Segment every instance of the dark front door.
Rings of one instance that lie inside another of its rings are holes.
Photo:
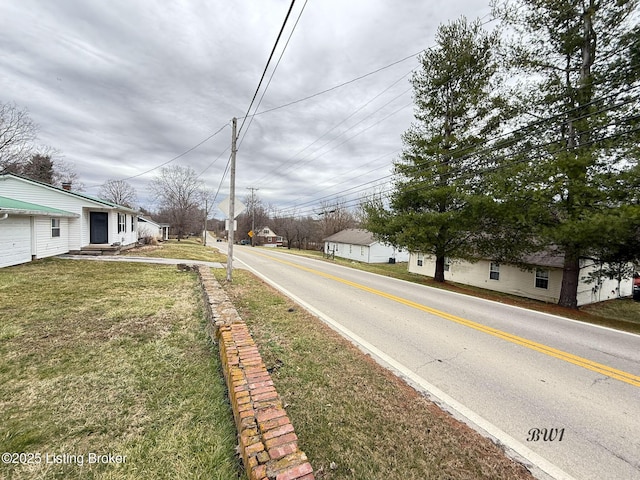
[[[90,212],[90,244],[104,244],[108,243],[108,214],[104,212]]]

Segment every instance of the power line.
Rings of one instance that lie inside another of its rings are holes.
[[[360,76],[316,93],[300,99],[269,109],[256,113],[252,116],[257,116],[261,115],[294,105],[327,93],[363,79],[380,72],[405,61],[409,59],[414,58],[418,55],[427,50],[426,48],[421,51],[408,56]]]
[[[326,198],[337,196],[336,192],[331,194],[328,194],[322,197],[316,198],[300,203],[296,204],[292,207],[285,207],[282,211],[294,210],[301,207],[315,203]],[[337,193],[341,195],[354,188],[357,188],[361,186],[380,181],[393,176],[393,174],[378,178],[372,181],[352,187],[346,190],[343,190]],[[365,176],[375,171],[385,168],[389,168],[388,163],[379,167],[377,167],[361,174],[360,176]],[[368,163],[373,163],[381,159],[397,153],[402,149],[398,149],[392,152],[387,153],[373,160]],[[350,181],[350,178],[343,181],[334,185],[334,187]],[[320,193],[324,190],[313,192],[315,193]]]
[[[346,81],[321,91],[291,102],[259,112],[253,114],[252,116],[258,116],[291,106],[330,92],[356,82],[385,70],[389,68],[414,58],[430,49],[434,48],[434,46],[430,46],[415,53],[383,66],[352,79]],[[490,18],[489,20],[485,21],[479,25],[483,26],[497,20],[494,18]],[[490,13],[483,16],[480,20],[486,18]],[[415,68],[411,70],[412,72]]]
[[[478,150],[478,145],[463,148],[460,152],[470,152],[458,158],[458,161],[485,155],[511,147],[532,135],[540,128],[546,128],[548,123],[568,115],[572,112],[578,111],[583,107],[577,107],[529,124],[507,134],[500,135],[484,142],[480,145],[488,145],[483,149]],[[513,162],[505,163],[501,161],[512,155],[506,154],[501,157],[490,158],[494,164],[481,171],[462,171],[463,166],[459,170],[453,169],[448,172],[448,176],[457,175],[471,177],[503,168],[507,168],[530,160],[529,157]],[[394,175],[388,175],[360,185],[332,194],[289,207],[284,211],[293,211],[300,207],[331,197],[337,198],[341,195],[364,185],[386,180]],[[637,132],[640,127],[632,129],[608,134],[595,138],[582,146],[588,146]],[[640,119],[640,114],[636,114],[605,125],[597,125],[587,132],[593,132],[605,130],[614,125],[625,125]],[[617,109],[638,101],[637,97],[627,99],[614,105],[608,106],[574,119],[575,120]],[[530,146],[518,152],[521,156],[535,151],[548,148],[558,144],[558,140],[551,140],[545,143],[540,143]],[[431,185],[425,182],[419,182],[414,189],[430,188]],[[592,100],[591,105],[603,102],[610,97],[610,95]],[[563,146],[547,152],[548,155],[553,155],[563,151]],[[432,162],[415,168],[428,168],[438,162]],[[510,135],[514,137],[503,142],[498,142],[506,135]],[[387,189],[379,194],[390,193],[394,189]],[[515,136],[530,129],[527,135]],[[625,92],[629,92],[640,87],[632,87]],[[359,203],[361,199],[348,201]]]
[[[248,109],[238,130],[238,137],[243,127],[254,103],[261,86],[264,79],[270,63],[272,59],[289,17],[295,3],[295,0],[292,0],[283,23],[280,30],[273,47],[264,69],[260,80],[252,99]]]
[[[265,88],[256,107],[256,112],[259,107],[269,87],[277,69],[289,44],[290,41],[295,30],[307,4],[307,0],[306,0],[299,14],[280,55],[272,72]],[[238,149],[239,149],[253,121],[255,117],[255,114],[250,117],[251,118],[242,138],[238,145]]]
[[[124,178],[123,180],[127,180],[139,177],[146,174],[158,169],[186,155],[196,149],[221,132],[224,128],[228,126],[228,122],[218,130],[206,138],[202,141],[180,154],[165,162],[146,171],[139,174]]]
[[[281,164],[270,173],[265,174],[265,175],[256,181],[260,182],[272,175],[280,172],[279,169],[319,141],[369,105],[409,75],[414,70],[411,70],[395,81],[372,98],[367,101],[346,117],[328,130],[310,144],[305,147],[289,158],[288,160],[281,162]],[[315,151],[317,152],[322,148],[346,133],[353,128],[365,120],[369,118],[396,99],[408,92],[407,90],[370,114],[346,130],[341,133],[332,140],[324,144]],[[290,166],[291,168],[307,157],[304,157]]]

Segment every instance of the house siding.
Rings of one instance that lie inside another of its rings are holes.
[[[530,272],[513,265],[499,264],[499,280],[494,280],[490,278],[491,261],[481,260],[475,263],[459,260],[451,261],[449,270],[445,272],[445,280],[538,300],[555,304],[559,299],[562,281],[562,269],[551,267],[537,267],[549,271],[547,289],[536,287],[536,266]],[[584,305],[617,297],[617,281],[605,280],[600,288],[594,290],[594,286],[581,281],[578,290],[578,305]],[[429,276],[433,276],[435,272],[435,257],[411,253],[408,268],[409,272]],[[621,284],[621,296],[627,296],[631,294],[631,281]],[[581,272],[581,277],[586,277],[593,267],[585,267]],[[422,259],[422,265],[418,265],[418,259]]]
[[[10,216],[0,222],[0,268],[27,262],[31,261],[32,257],[32,246],[31,223],[30,217],[26,216]]]
[[[369,247],[350,244],[346,244],[334,242],[327,242],[325,249],[328,254],[334,253],[337,257],[364,262],[369,262]]]
[[[162,227],[158,224],[152,221],[138,218],[137,225],[137,234],[138,238],[151,237],[158,239],[163,239],[163,231]]]
[[[34,240],[35,245],[34,252],[35,258],[42,258],[62,254],[68,252],[69,238],[69,218],[59,218],[60,224],[60,237],[52,237],[51,217],[34,217],[34,229],[35,233]]]
[[[325,253],[330,254],[335,251],[335,256],[347,259],[369,263],[388,263],[389,259],[393,257],[399,262],[408,261],[408,253],[404,252],[399,252],[392,247],[381,244],[377,242],[370,245],[349,244],[337,242],[327,241],[325,244]]]

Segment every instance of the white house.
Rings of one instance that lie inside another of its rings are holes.
[[[474,263],[461,260],[445,260],[445,280],[552,303],[557,303],[559,299],[563,272],[563,257],[559,255],[540,254],[526,257],[523,261],[532,267],[529,271],[514,265],[497,263],[489,260],[480,260]],[[585,282],[590,272],[594,272],[599,268],[592,260],[584,259],[581,262],[580,281],[578,287],[577,301],[579,306],[619,297],[617,281],[606,278],[599,284]],[[418,253],[411,253],[409,263],[409,272],[432,276],[435,271],[435,257]],[[632,283],[630,279],[620,285],[620,296],[629,296],[632,292]]]
[[[324,250],[326,254],[332,254],[339,257],[369,263],[386,263],[405,262],[409,261],[409,253],[405,250],[399,250],[392,246],[384,244],[376,240],[371,232],[363,229],[347,229],[339,232],[324,239]]]
[[[137,216],[138,238],[141,239],[145,237],[151,237],[163,241],[168,240],[169,230],[169,225],[164,223],[158,223],[149,218],[141,216]]]
[[[42,213],[49,209],[64,212],[70,216],[53,217],[61,219],[61,238],[55,241],[62,243],[53,249],[60,253],[88,250],[100,250],[117,249],[135,244],[138,240],[136,211],[83,193],[70,191],[13,174],[8,173],[0,175],[0,196],[14,201],[27,203],[35,206],[33,218],[43,217]],[[26,235],[16,231],[20,229],[13,220],[10,224],[5,224],[5,235]],[[39,237],[44,230],[35,228],[32,232],[35,243],[45,240]],[[18,217],[17,213],[6,212],[8,217]],[[36,226],[43,223],[33,221]],[[23,210],[29,210],[26,206]]]
[[[0,268],[27,262],[33,260],[68,252],[69,224],[70,219],[77,219],[79,215],[71,212],[12,199],[0,196]]]

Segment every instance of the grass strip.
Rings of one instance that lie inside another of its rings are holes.
[[[489,479],[532,479],[525,468],[507,458],[501,449],[440,409],[313,316],[246,271],[235,271],[233,284],[225,283],[223,270],[213,270],[250,329],[300,439],[300,445],[316,470],[316,479],[383,479],[387,480],[436,479],[466,480]]]
[[[212,245],[203,245],[201,238],[192,237],[188,239],[176,240],[169,240],[157,245],[149,245],[126,250],[120,254],[124,256],[133,256],[165,258],[181,259],[199,261],[222,262],[226,262],[226,255],[222,254]]]
[[[227,480],[244,478],[235,452],[236,434],[216,351],[204,333],[203,307],[195,274],[180,272],[173,266],[47,259],[0,270],[0,451],[40,453],[40,461],[28,465],[0,463],[0,479],[210,479]],[[120,455],[124,462],[88,464],[90,453]]]

